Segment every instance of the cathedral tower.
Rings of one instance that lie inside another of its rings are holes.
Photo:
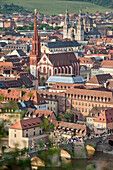
[[[80,41],[84,41],[84,27],[83,23],[82,10],[80,10],[78,22],[77,29],[77,36],[76,34],[77,38],[76,39]]]
[[[63,39],[69,38],[68,37],[68,30],[70,26],[69,25],[69,16],[67,8],[66,10],[65,19],[63,27]]]
[[[31,74],[38,78],[38,75],[37,64],[39,61],[41,57],[41,40],[39,35],[38,34],[37,27],[37,23],[36,8],[35,10],[35,17],[34,28],[34,32],[32,38],[32,50],[30,54],[30,70]]]

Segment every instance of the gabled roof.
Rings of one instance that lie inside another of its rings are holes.
[[[111,79],[113,77],[109,74],[98,74],[100,75],[96,75],[93,77],[88,81],[87,80],[87,84],[99,84],[97,85],[105,83],[107,80],[107,79]]]
[[[95,122],[104,123],[108,123],[113,122],[113,108],[111,109],[106,109],[93,121]]]
[[[17,122],[13,125],[10,127],[8,128],[12,129],[16,129],[21,130],[28,129],[36,127],[38,127],[38,126],[43,124],[43,120],[42,122],[41,118],[37,117],[36,118],[32,118],[23,120],[21,120]]]
[[[20,56],[27,56],[25,52],[20,49],[16,50]]]
[[[58,127],[62,129],[63,127],[63,129],[68,128],[68,130],[74,129],[73,130],[75,129],[77,134],[82,135],[86,135],[86,134],[88,130],[87,126],[85,125],[73,123],[66,122],[60,121],[53,121],[53,122],[55,126],[55,127],[59,128]]]
[[[49,48],[59,48],[72,47],[80,46],[80,44],[76,41],[57,41],[55,42],[48,42],[46,46]]]
[[[48,54],[48,57],[51,62],[51,64],[52,62],[54,66],[63,65],[70,65],[71,63],[71,66],[73,62],[74,64],[77,60],[76,56],[75,56],[74,52],[68,52],[64,53],[60,53]]]
[[[104,68],[113,68],[113,60],[103,60],[101,64],[101,67]]]
[[[81,64],[90,64],[95,63],[93,62],[97,60],[96,59],[92,57],[93,58],[85,57],[79,57],[79,60]]]
[[[11,62],[0,62],[0,68],[12,68],[13,67],[13,63]]]

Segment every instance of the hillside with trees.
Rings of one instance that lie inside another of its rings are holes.
[[[91,3],[105,7],[112,8],[113,8],[113,0],[69,0],[70,1],[74,1],[87,2]],[[68,1],[68,0],[67,0],[67,1]]]

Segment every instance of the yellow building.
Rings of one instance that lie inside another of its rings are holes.
[[[20,149],[26,148],[30,148],[35,145],[36,145],[40,142],[45,141],[48,137],[48,135],[44,133],[41,127],[39,126],[43,124],[43,122],[41,118],[35,117],[36,118],[24,119],[26,120],[21,120],[15,123],[13,126],[9,127],[9,147],[14,148],[17,146],[19,150]]]
[[[4,122],[4,126],[5,130],[8,130],[8,126],[9,128],[11,126],[22,118],[22,110],[19,110],[18,105],[15,103],[11,102],[9,103],[0,103],[0,122]]]

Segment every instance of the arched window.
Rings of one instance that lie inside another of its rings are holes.
[[[51,76],[51,68],[49,71],[49,76]]]
[[[46,69],[47,68],[43,67],[43,73],[46,73]]]

